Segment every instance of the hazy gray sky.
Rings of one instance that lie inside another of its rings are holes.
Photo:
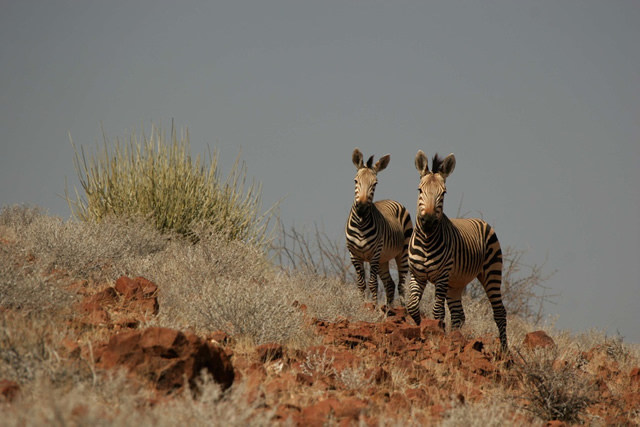
[[[419,176],[413,165],[416,152],[456,154],[457,167],[449,179],[444,211],[453,217],[462,198],[464,210],[493,224],[503,245],[527,250],[524,261],[533,264],[547,260],[546,271],[559,270],[547,284],[557,299],[546,311],[559,317],[556,326],[581,331],[595,327],[640,343],[640,169],[636,164],[640,158],[640,4],[636,1],[343,1],[56,1],[3,2],[0,8],[0,204],[29,203],[47,208],[51,214],[70,217],[63,195],[66,176],[71,186],[77,185],[68,131],[76,142],[92,149],[101,138],[100,121],[111,139],[151,125],[189,127],[193,154],[205,152],[207,144],[220,148],[225,174],[241,146],[250,174],[262,182],[265,208],[284,196],[280,214],[286,224],[300,227],[321,224],[330,236],[341,237],[353,196],[352,149],[357,146],[368,156],[391,153],[390,167],[380,174],[376,197],[398,199],[414,216]]]

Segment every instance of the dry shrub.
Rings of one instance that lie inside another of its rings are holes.
[[[263,252],[254,246],[237,240],[230,241],[220,234],[211,232],[206,226],[193,231],[200,241],[195,245],[181,239],[172,239],[164,250],[147,257],[144,263],[130,263],[126,269],[136,268],[136,274],[144,276],[158,284],[161,310],[157,322],[164,326],[175,328],[189,328],[201,333],[221,329],[239,338],[249,338],[256,344],[271,342],[285,342],[299,338],[304,333],[302,313],[292,305],[295,298],[291,290],[277,285],[275,275]]]
[[[521,363],[514,364],[514,370],[521,384],[523,392],[520,398],[526,402],[522,408],[545,420],[558,420],[573,423],[581,423],[580,418],[586,408],[596,402],[594,383],[576,367],[577,362],[560,358],[558,351],[555,347],[554,349],[536,349],[525,354],[519,353]]]
[[[54,312],[74,301],[75,297],[60,286],[55,275],[49,274],[51,268],[44,268],[39,261],[40,256],[50,256],[47,252],[36,255],[31,247],[32,237],[40,237],[38,233],[32,233],[32,228],[37,228],[39,223],[48,218],[40,208],[17,205],[0,209],[0,224],[2,228],[0,237],[8,239],[0,245],[0,307]]]
[[[59,343],[69,332],[62,316],[50,311],[20,311],[6,310],[0,312],[0,378],[13,380],[22,385],[33,381],[38,378],[45,378],[56,386],[69,387],[79,382],[88,380],[93,377],[90,365],[84,361],[69,364],[59,352]]]
[[[59,286],[56,277],[44,274],[29,262],[20,251],[6,245],[0,245],[0,307],[16,309],[54,311],[66,306],[76,299],[74,295]]]
[[[17,253],[24,257],[32,257],[34,263],[33,268],[48,273],[55,269],[84,278],[92,278],[98,280],[107,280],[126,273],[123,267],[125,263],[132,259],[139,260],[164,249],[170,236],[163,235],[142,218],[107,217],[99,224],[87,222],[64,221],[59,218],[46,215],[41,210],[24,206],[18,207],[2,208],[0,216],[10,227],[19,240],[15,245]]]
[[[323,277],[336,277],[343,282],[355,282],[355,276],[344,240],[333,240],[315,224],[312,234],[304,230],[299,230],[294,226],[287,230],[281,220],[278,220],[276,235],[271,245],[271,250],[274,258],[281,267],[290,272],[297,270],[306,272]]]
[[[526,265],[523,258],[527,252],[508,246],[503,248],[503,265],[502,298],[508,314],[523,318],[535,324],[539,324],[544,318],[544,305],[553,302],[553,298],[558,295],[549,294],[549,288],[542,285],[553,276],[554,272],[548,273],[544,271],[544,264]],[[485,291],[476,279],[464,291],[473,299],[487,299]]]
[[[313,273],[302,270],[297,270],[290,273],[282,273],[277,276],[278,287],[286,287],[291,289],[291,295],[298,303],[307,305],[307,316],[314,318],[330,321],[334,321],[339,318],[346,318],[352,321],[366,321],[371,322],[380,321],[383,315],[382,311],[372,311],[364,307],[360,292],[354,285],[345,283],[336,277],[319,276]]]
[[[106,136],[103,131],[104,146],[88,160],[81,145],[79,153],[74,144],[76,170],[84,193],[84,199],[77,190],[75,201],[66,190],[66,197],[74,217],[84,221],[99,222],[108,217],[147,217],[159,231],[174,231],[184,236],[192,236],[193,224],[205,221],[215,232],[223,232],[231,239],[238,239],[261,245],[268,243],[267,227],[270,213],[261,214],[261,185],[253,182],[247,188],[246,175],[247,169],[238,156],[227,178],[223,180],[220,175],[217,150],[205,160],[191,157],[188,130],[178,136],[173,124],[169,137],[161,130],[152,125],[151,136],[131,134],[127,145],[116,139],[111,149]]]

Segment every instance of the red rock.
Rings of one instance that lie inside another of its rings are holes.
[[[78,343],[74,340],[68,337],[66,337],[61,340],[61,344],[69,357],[75,357],[73,358],[80,356],[81,350],[81,349]]]
[[[116,330],[120,330],[128,328],[132,329],[137,328],[140,324],[140,320],[135,318],[129,317],[125,317],[127,318],[122,318],[114,322],[114,329]]]
[[[80,304],[80,308],[85,312],[90,312],[102,309],[102,307],[115,305],[117,301],[117,294],[113,287],[107,287],[101,291],[92,295],[86,297],[82,300]]]
[[[464,349],[465,354],[473,351],[482,352],[484,345],[483,341],[476,339],[467,343],[467,344]]]
[[[369,303],[364,303],[363,307],[368,310],[371,311],[376,311],[376,305],[374,303],[368,302]]]
[[[147,279],[143,277],[137,277],[133,280],[135,280],[137,284],[141,286],[142,292],[142,297],[150,297],[156,294],[158,289],[157,285]]]
[[[551,421],[547,421],[544,426],[547,427],[567,427],[567,425],[565,422],[558,420],[549,420]]]
[[[306,386],[312,386],[314,381],[312,376],[300,372],[296,374],[296,382]]]
[[[398,355],[402,354],[406,351],[407,345],[407,341],[406,339],[400,330],[395,330],[390,336],[389,347],[389,351],[391,354]]]
[[[482,357],[480,353],[475,353],[481,356],[476,356],[471,359],[471,365],[470,367],[471,371],[477,374],[485,376],[491,373],[496,371],[496,367],[486,358]]]
[[[109,314],[102,308],[99,308],[93,311],[92,311],[85,316],[82,321],[85,324],[91,326],[102,326],[109,325],[111,321]]]
[[[444,326],[442,322],[438,320],[432,319],[422,319],[420,326],[421,334],[424,338],[428,338],[432,335],[438,336],[440,335],[444,335]]]
[[[225,345],[229,343],[231,339],[231,337],[225,332],[220,330],[209,333],[206,337],[208,341],[214,344]]]
[[[449,337],[453,347],[459,352],[460,351],[467,345],[467,340],[459,330],[455,330],[453,331],[452,331]]]
[[[199,377],[201,370],[205,370],[225,389],[231,385],[234,379],[234,372],[229,358],[220,347],[210,345],[207,341],[192,334],[165,328],[154,327],[143,330],[125,332],[112,336],[108,343],[98,356],[97,365],[102,368],[108,369],[120,366],[126,367],[135,374],[152,382],[157,389],[167,392],[180,388],[185,385],[185,379],[191,386],[196,387],[195,380]]]
[[[432,417],[437,418],[441,418],[446,410],[446,409],[443,405],[439,404],[435,404],[430,407],[430,412]]]
[[[74,406],[71,412],[72,417],[78,417],[76,418],[85,417],[89,414],[89,409],[87,405],[79,403],[75,405]]]
[[[637,408],[640,408],[640,392],[631,392],[629,393],[625,393],[623,397],[628,409],[631,410],[637,410]]]
[[[329,398],[318,402],[308,407],[302,409],[301,414],[303,421],[303,425],[308,426],[323,426],[332,412],[334,407],[339,406],[339,401],[334,398]]]
[[[142,299],[133,300],[129,302],[128,308],[131,310],[146,314],[154,315],[158,314],[159,310],[159,304],[156,296]]]
[[[283,355],[283,349],[282,345],[275,343],[269,343],[267,344],[263,344],[256,347],[256,351],[260,360],[264,363],[270,361],[274,360],[281,359]]]
[[[555,343],[553,339],[546,334],[546,332],[539,330],[527,334],[523,342],[523,346],[530,349],[539,348],[554,347]]]
[[[338,405],[333,408],[334,414],[338,419],[345,418],[356,420],[358,419],[358,417],[368,406],[367,402],[358,398],[352,397],[347,397],[349,398],[339,400]]]
[[[300,423],[296,423],[297,418],[298,418],[301,411],[301,408],[295,405],[287,404],[289,403],[280,405],[276,408],[275,417],[277,420],[284,421],[290,420],[291,421],[283,424],[285,425],[297,425]]]
[[[421,331],[420,327],[416,326],[408,325],[402,325],[397,328],[397,331],[405,337],[406,339],[411,340],[416,340],[420,338],[421,336]]]
[[[4,379],[0,381],[0,395],[4,400],[8,402],[12,402],[16,399],[20,392],[20,386],[14,381]]]
[[[388,310],[386,316],[385,323],[397,324],[401,324],[406,322],[407,317],[407,313],[405,307],[396,307]]]
[[[372,375],[373,376],[371,376],[376,384],[380,385],[385,383],[389,383],[390,382],[392,378],[390,373],[383,368],[379,366],[373,370]]]
[[[630,378],[631,386],[635,388],[640,388],[640,367],[634,367],[630,372],[629,377],[630,375]]]
[[[399,392],[395,392],[390,395],[390,399],[388,405],[389,408],[392,408],[392,412],[402,414],[410,413],[409,412],[411,408],[411,403],[404,394]]]
[[[600,396],[601,397],[606,398],[611,397],[611,392],[609,387],[604,379],[596,379],[594,383],[595,386],[599,392]]]
[[[125,298],[125,300],[130,300],[142,295],[142,286],[135,280],[125,276],[122,276],[116,280],[115,286],[115,290]]]
[[[406,397],[413,402],[417,403],[420,405],[424,405],[431,400],[424,388],[408,388],[405,392]]]

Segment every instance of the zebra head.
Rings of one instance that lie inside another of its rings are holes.
[[[443,159],[441,159],[438,154],[433,155],[431,171],[429,170],[425,153],[420,149],[416,155],[415,162],[416,169],[420,172],[421,178],[418,190],[419,194],[417,204],[417,223],[421,224],[422,229],[428,232],[433,231],[441,219],[443,214],[443,203],[446,192],[446,179],[454,169],[456,162],[454,154],[450,154]]]
[[[355,176],[355,193],[354,206],[358,215],[362,216],[372,204],[375,190],[377,183],[377,173],[385,169],[390,161],[390,154],[383,156],[373,165],[373,156],[371,156],[366,163],[363,163],[363,155],[357,147],[352,154],[352,161],[358,170]]]

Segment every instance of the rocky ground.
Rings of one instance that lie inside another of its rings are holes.
[[[352,322],[342,318],[333,322],[312,318],[306,320],[320,337],[322,344],[306,348],[289,348],[276,343],[250,347],[219,330],[201,337],[189,332],[156,327],[141,327],[160,310],[157,285],[143,278],[122,277],[114,283],[97,289],[84,281],[73,282],[68,287],[82,296],[70,328],[92,334],[89,342],[65,338],[59,344],[59,353],[70,360],[94,360],[97,371],[125,368],[130,374],[130,378],[154,390],[156,404],[161,404],[186,387],[198,394],[199,374],[204,369],[224,389],[243,382],[246,389],[246,398],[259,414],[268,414],[274,423],[307,426],[331,424],[360,425],[400,424],[407,420],[416,425],[442,422],[453,407],[470,407],[494,399],[513,407],[513,420],[523,424],[540,423],[540,417],[521,409],[534,406],[535,386],[527,381],[527,354],[537,348],[552,348],[557,344],[541,330],[527,335],[523,343],[515,343],[519,351],[501,355],[496,336],[468,337],[457,331],[446,335],[435,320],[426,319],[417,327],[401,307],[390,310],[384,320],[376,323]],[[569,367],[574,375],[584,378],[594,391],[584,411],[586,417],[602,424],[632,425],[638,420],[637,412],[640,407],[640,368],[621,370],[619,362],[604,348],[597,347],[576,356],[578,363]],[[17,383],[0,379],[0,394],[7,402],[17,399],[21,391]],[[551,369],[567,369],[567,362],[558,361]],[[304,304],[295,303],[299,310],[306,311]]]

